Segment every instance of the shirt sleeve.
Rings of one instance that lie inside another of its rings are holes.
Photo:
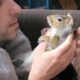
[[[18,80],[18,78],[15,71],[14,67],[11,60],[10,56],[9,56],[7,51],[1,48],[0,49],[0,80]]]

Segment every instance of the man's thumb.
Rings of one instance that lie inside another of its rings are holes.
[[[34,50],[35,53],[38,53],[36,52],[40,53],[45,51],[47,47],[47,42],[41,42]]]

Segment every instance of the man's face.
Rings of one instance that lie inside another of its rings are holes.
[[[17,21],[17,17],[19,13],[21,10],[22,9],[18,6],[20,5],[18,5],[12,0],[0,0],[0,41],[11,40],[15,38],[18,30],[19,29],[19,25]]]

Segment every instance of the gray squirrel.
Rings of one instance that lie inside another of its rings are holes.
[[[47,21],[50,27],[50,31],[49,35],[44,34],[39,37],[38,42],[39,43],[43,41],[47,41],[48,45],[46,50],[50,50],[54,49],[62,43],[70,33],[74,32],[78,27],[74,26],[74,22],[73,18],[69,12],[67,15],[59,15],[61,14],[49,15],[47,17]],[[24,62],[17,70],[18,73],[20,74],[25,71],[25,72],[29,72],[31,68],[32,60],[32,59],[34,55],[34,53],[32,52],[30,52],[28,53],[32,55],[30,56],[29,56],[25,54]],[[75,73],[76,74],[75,70],[71,64],[70,63],[69,68],[71,65]],[[55,78],[59,80],[60,80],[59,76],[58,78]],[[69,79],[72,80],[74,79]],[[61,80],[63,80],[62,78]],[[76,80],[75,78],[74,80]]]

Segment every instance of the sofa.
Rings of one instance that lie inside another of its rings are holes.
[[[80,12],[80,11],[74,10],[51,10],[37,9],[23,9],[20,14],[19,13],[18,20],[20,25],[19,25],[21,30],[29,39],[31,43],[32,49],[34,49],[38,44],[37,42],[38,38],[41,34],[41,30],[46,27],[49,27],[49,25],[48,25],[46,20],[46,16],[50,14],[67,14],[69,12],[71,13],[73,17],[75,22],[74,25],[75,26],[80,26],[80,21],[79,23],[80,19],[80,16],[79,18]],[[55,77],[55,79],[53,78],[52,80],[77,80],[77,76],[78,78],[77,74],[78,74],[76,67],[77,64],[75,62],[76,58],[73,63],[68,66],[65,70]],[[1,57],[0,61],[4,61],[4,59],[6,59],[6,63],[5,65],[7,68],[7,63],[10,63],[11,65],[11,60],[9,56],[7,55],[9,54],[1,54],[0,57]],[[10,69],[10,73],[5,74],[9,77],[11,78],[9,80],[14,80],[18,80],[13,76],[17,76],[15,72]],[[6,80],[7,80],[9,79],[5,79],[5,78],[4,74],[3,77],[4,75],[4,79],[2,79],[1,78],[1,75],[0,78],[1,80]],[[15,73],[14,75],[10,75],[14,73]],[[12,66],[11,68],[13,68]],[[22,80],[24,80],[23,78]],[[78,79],[79,80],[80,78]]]

